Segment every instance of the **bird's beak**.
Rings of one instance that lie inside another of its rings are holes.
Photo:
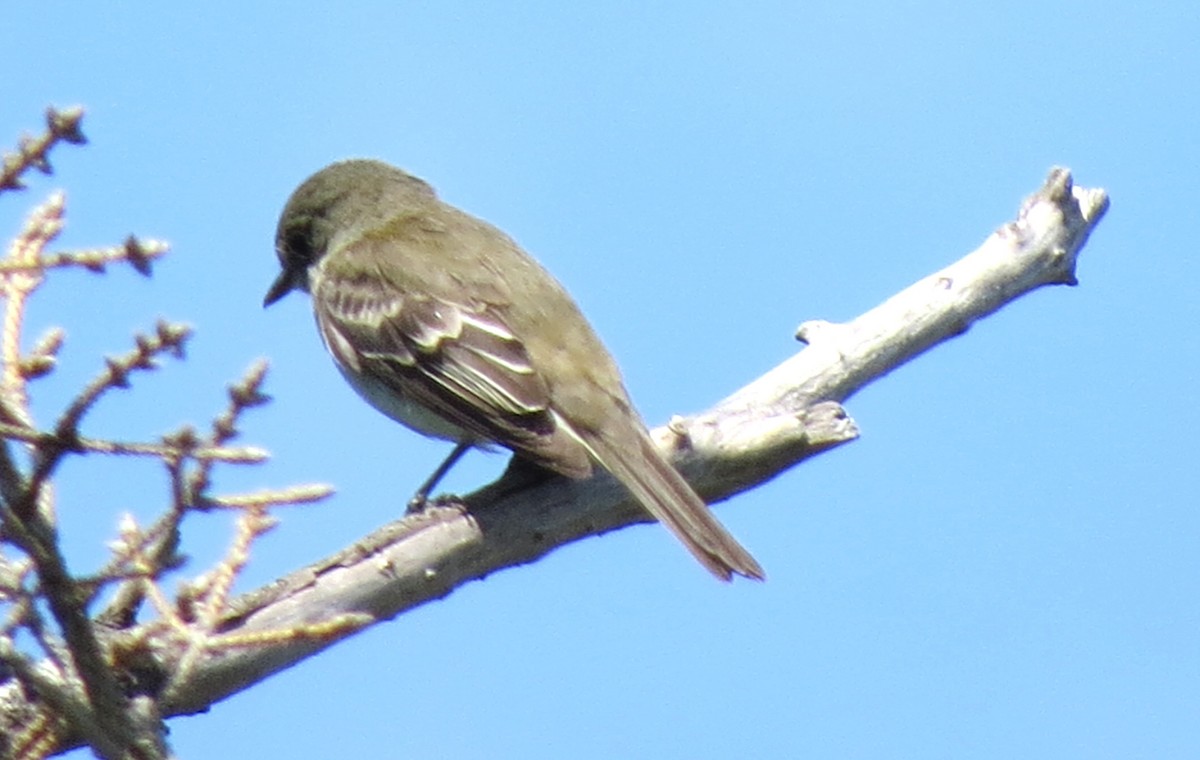
[[[297,286],[297,278],[295,269],[284,267],[269,289],[264,299],[263,304],[264,308],[278,301]]]

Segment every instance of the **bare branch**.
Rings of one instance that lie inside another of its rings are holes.
[[[798,337],[809,347],[718,405],[723,410],[783,403],[811,400],[844,400],[874,380],[939,343],[964,333],[973,323],[1028,292],[1045,285],[1076,285],[1075,262],[1089,236],[1108,208],[1108,198],[1104,190],[1075,188],[1069,170],[1054,168],[1042,188],[1023,203],[1017,219],[999,228],[975,251],[946,268],[923,279],[850,322],[843,324],[814,321],[799,326]]]
[[[77,107],[60,110],[50,107],[46,114],[47,131],[40,136],[22,138],[16,153],[6,154],[0,167],[0,192],[24,188],[21,176],[33,167],[45,174],[53,173],[48,158],[49,151],[60,141],[75,144],[85,144],[86,139],[81,130],[83,110]]]
[[[44,271],[57,268],[79,267],[95,273],[104,273],[108,264],[127,262],[142,275],[150,276],[152,262],[167,252],[167,245],[160,241],[142,241],[131,235],[121,246],[40,254],[36,260],[0,262],[0,274],[24,271]]]
[[[239,382],[228,389],[228,405],[224,411],[214,419],[209,439],[210,445],[218,448],[238,435],[237,423],[243,413],[247,410],[266,403],[270,398],[261,391],[267,369],[266,361],[259,360],[250,367]],[[206,491],[210,483],[211,468],[214,458],[201,458],[199,465],[183,482],[184,498],[192,502]]]
[[[190,456],[207,461],[240,464],[261,464],[270,457],[265,449],[253,446],[237,447],[216,447],[200,445],[190,448],[164,443],[151,443],[107,440],[79,436],[73,442],[73,448],[80,453],[96,453],[120,456],[140,456],[160,459],[174,457]],[[37,445],[53,445],[59,437],[54,433],[12,425],[0,424],[0,437]]]
[[[29,553],[40,585],[29,591],[17,564],[7,563],[0,596],[14,604],[9,625],[0,631],[0,666],[17,676],[0,685],[0,734],[3,746],[43,753],[88,742],[106,757],[135,748],[141,757],[162,757],[166,751],[160,732],[162,717],[198,712],[366,627],[453,592],[456,587],[501,569],[535,561],[561,545],[650,519],[610,477],[573,482],[513,465],[499,481],[461,499],[442,498],[423,512],[394,522],[335,555],[237,599],[229,598],[233,582],[249,559],[251,545],[276,523],[269,509],[325,498],[332,489],[316,486],[219,496],[208,493],[215,462],[261,462],[258,449],[230,447],[242,412],[263,402],[264,363],[255,364],[229,391],[228,405],[204,435],[187,426],[153,444],[90,440],[79,435],[79,421],[106,390],[123,385],[130,371],[150,368],[159,353],[181,347],[187,329],[160,325],[157,337],[139,338],[137,350],[110,363],[60,418],[52,433],[35,430],[24,405],[24,382],[52,367],[61,339],[49,334],[26,358],[18,350],[4,351],[6,377],[19,392],[0,397],[0,436],[31,447],[34,472],[25,480],[0,448],[0,537]],[[857,438],[857,428],[840,404],[866,385],[1042,284],[1074,284],[1075,259],[1108,206],[1104,191],[1073,188],[1069,172],[1057,168],[1014,220],[993,234],[979,249],[846,324],[807,322],[798,331],[807,348],[702,414],[678,418],[652,433],[656,442],[708,501],[720,501],[774,477],[804,459]],[[89,451],[159,457],[169,471],[172,493],[167,511],[146,530],[126,518],[108,567],[90,579],[69,578],[54,543],[52,527],[25,499],[41,490],[63,455]],[[186,515],[213,509],[238,510],[237,532],[223,558],[207,572],[190,580],[174,598],[159,585],[165,569],[176,567],[179,526]],[[48,630],[39,640],[48,657],[36,663],[12,650],[10,632],[20,625],[38,627],[34,597],[48,600],[66,647]],[[112,583],[120,583],[98,626],[83,615],[87,602]],[[39,252],[36,266],[0,267],[0,279],[38,276],[57,260]],[[144,600],[151,620],[137,620]]]
[[[1024,204],[1017,219],[998,230],[979,249],[847,324],[808,323],[800,330],[809,347],[701,415],[677,419],[653,435],[706,499],[720,500],[761,483],[807,457],[856,438],[858,430],[837,402],[1028,291],[1045,284],[1074,284],[1074,260],[1107,207],[1104,191],[1073,189],[1068,171],[1056,168],[1041,189]],[[377,622],[446,595],[464,583],[504,568],[532,562],[563,544],[649,519],[610,478],[598,477],[582,483],[555,478],[533,483],[525,472],[512,468],[500,481],[458,501],[448,500],[385,527],[341,552],[231,603],[221,630],[242,635],[315,625],[338,615],[364,615]],[[174,685],[171,703],[162,707],[170,715],[195,712],[323,649],[333,641],[296,638],[262,647],[215,653],[191,664],[191,677]],[[154,664],[165,673],[178,672],[179,654],[161,646]]]
[[[108,390],[128,387],[128,376],[134,372],[156,369],[156,356],[166,352],[182,358],[184,346],[192,331],[188,326],[160,321],[153,336],[138,335],[136,339],[136,347],[125,355],[106,359],[106,366],[72,402],[56,423],[53,441],[38,448],[25,499],[13,504],[14,512],[23,517],[28,515],[45,482],[68,451],[79,450],[79,438],[78,425],[83,417]]]
[[[3,395],[5,418],[27,426],[33,426],[26,391],[26,375],[22,370],[20,343],[27,299],[40,285],[44,278],[43,273],[34,266],[45,246],[55,238],[62,229],[65,198],[61,192],[53,195],[31,213],[21,231],[14,240],[4,261],[14,268],[0,277],[4,299],[3,325],[0,331],[0,359],[3,369],[0,391]]]

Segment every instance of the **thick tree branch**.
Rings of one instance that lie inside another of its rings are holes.
[[[1104,191],[1073,188],[1069,171],[1055,168],[1042,188],[1024,203],[1017,219],[1001,227],[977,250],[947,268],[924,279],[847,324],[807,323],[799,331],[809,347],[704,413],[655,431],[656,440],[667,450],[703,496],[715,502],[757,485],[805,458],[857,437],[856,427],[836,403],[934,345],[963,332],[973,322],[1043,284],[1073,284],[1076,257],[1108,206]],[[445,595],[466,582],[510,566],[532,562],[560,545],[648,519],[608,477],[573,483],[559,478],[525,487],[516,486],[517,474],[454,503],[394,522],[342,552],[236,601],[224,629],[244,633],[310,625],[338,614],[363,614],[378,622]],[[300,639],[271,647],[222,651],[197,666],[190,684],[176,691],[174,703],[163,708],[170,714],[193,713],[331,644],[330,640]],[[169,670],[173,652],[158,651],[155,659]]]
[[[170,683],[169,693],[157,707],[162,716],[194,713],[308,657],[358,629],[446,595],[462,584],[507,567],[535,561],[558,546],[649,519],[613,480],[603,476],[584,482],[532,478],[528,472],[511,468],[500,481],[457,501],[442,501],[422,513],[396,521],[341,552],[230,603],[208,645],[181,646],[179,638],[161,634],[149,624],[110,633],[105,640],[116,666],[136,675],[142,690],[155,695],[158,684]],[[1042,188],[1024,203],[1017,218],[992,234],[980,248],[848,323],[806,322],[798,336],[809,345],[797,354],[700,415],[676,419],[653,435],[707,500],[719,501],[760,484],[808,457],[856,438],[858,430],[839,405],[862,387],[1035,288],[1049,284],[1075,284],[1075,259],[1108,206],[1104,191],[1073,188],[1069,171],[1055,168]],[[11,684],[0,688],[0,713],[19,714],[25,697]]]
[[[802,324],[796,336],[809,347],[718,405],[718,411],[777,403],[794,404],[814,400],[843,401],[868,384],[935,345],[965,332],[972,323],[993,313],[1006,304],[1043,285],[1076,285],[1075,267],[1078,254],[1108,208],[1108,197],[1104,190],[1075,188],[1069,170],[1057,167],[1050,172],[1044,185],[1023,203],[1017,219],[999,228],[975,251],[942,270],[924,278],[849,323],[839,324],[816,321]]]

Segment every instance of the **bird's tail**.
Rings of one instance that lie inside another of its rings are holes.
[[[637,500],[655,519],[664,524],[689,551],[711,572],[723,581],[729,581],[733,573],[762,581],[765,576],[761,566],[715,517],[705,503],[657,449],[647,435],[639,431],[635,441],[610,441],[597,436],[584,442],[597,461],[628,489]]]

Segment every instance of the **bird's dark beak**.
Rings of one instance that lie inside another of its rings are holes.
[[[279,300],[296,287],[297,283],[296,273],[293,269],[285,267],[280,273],[270,287],[264,299],[263,304],[264,308],[274,303]]]

